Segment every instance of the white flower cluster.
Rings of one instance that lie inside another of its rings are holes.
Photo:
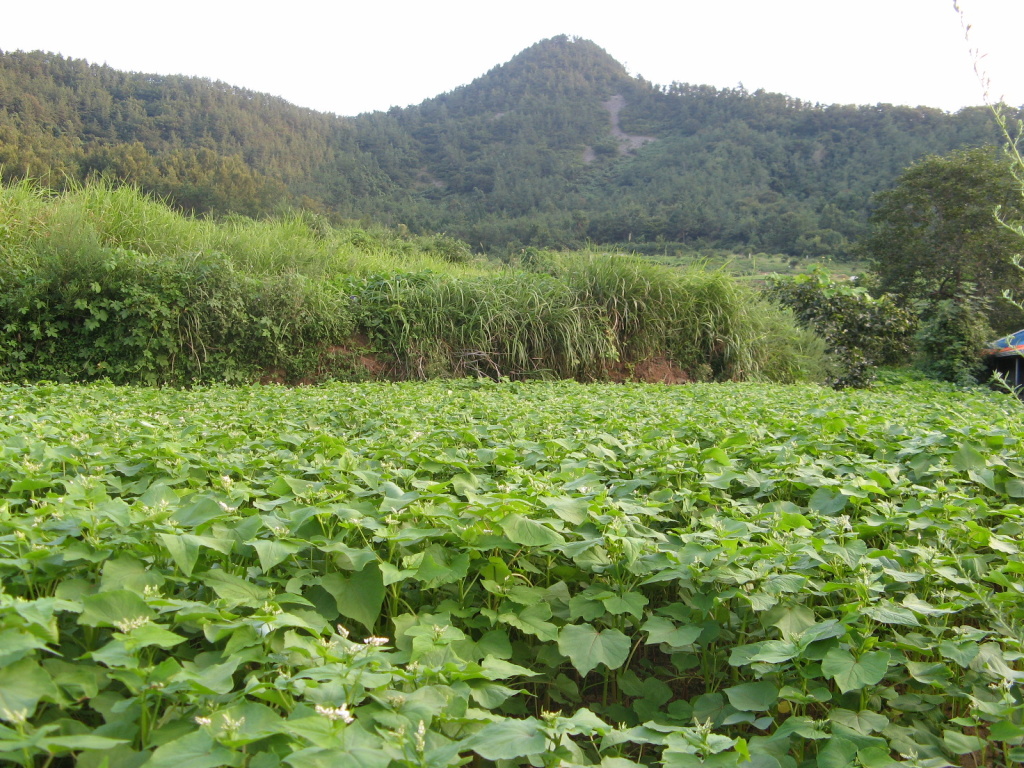
[[[315,710],[318,714],[325,717],[332,722],[339,720],[347,724],[354,721],[354,717],[346,705],[343,704],[337,707],[329,707],[321,705],[316,705]]]
[[[115,625],[119,631],[126,634],[133,630],[145,625],[151,620],[147,617],[143,616],[139,616],[131,619],[123,619],[115,622]]]

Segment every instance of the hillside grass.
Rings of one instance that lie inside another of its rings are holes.
[[[0,379],[23,381],[48,380],[187,385],[206,382],[252,382],[268,376],[287,382],[386,375],[396,378],[475,375],[488,377],[606,379],[613,370],[626,377],[644,360],[658,359],[692,380],[755,379],[793,381],[814,377],[820,367],[821,345],[783,313],[721,271],[672,269],[632,257],[593,253],[541,254],[516,267],[473,257],[462,243],[444,235],[409,237],[383,229],[333,226],[313,213],[295,212],[271,219],[187,217],[129,187],[90,184],[55,193],[24,183],[0,189]]]

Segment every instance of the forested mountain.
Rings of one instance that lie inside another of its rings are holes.
[[[997,142],[998,132],[987,109],[974,107],[952,114],[926,107],[815,105],[778,94],[677,83],[660,87],[635,77],[594,43],[562,36],[540,42],[467,85],[412,107],[343,118],[297,107],[281,99],[198,78],[127,73],[49,53],[0,53],[0,172],[6,181],[29,175],[53,184],[100,175],[130,181],[190,211],[255,215],[300,206],[336,219],[371,219],[421,232],[448,232],[486,249],[630,242],[638,251],[673,243],[809,255],[845,255],[851,240],[863,232],[871,194],[887,187],[908,164],[925,155]]]

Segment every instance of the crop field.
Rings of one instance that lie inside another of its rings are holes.
[[[438,381],[174,390],[45,384],[0,387],[0,764],[121,768],[531,766],[819,768],[906,766],[1009,766],[1024,762],[1024,566],[1019,549],[1024,522],[1024,409],[1008,395],[910,383],[840,393],[816,387],[743,384],[666,386]]]

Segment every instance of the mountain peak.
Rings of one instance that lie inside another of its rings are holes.
[[[539,42],[525,49],[506,63],[492,69],[481,80],[498,76],[511,82],[522,80],[536,80],[556,91],[568,89],[577,92],[581,89],[601,91],[601,95],[610,96],[626,83],[632,81],[625,68],[602,48],[588,39],[559,35]]]
[[[628,88],[636,82],[619,62],[592,41],[567,35],[559,35],[535,43],[514,56],[507,62],[496,66],[467,85],[427,101],[424,105],[443,103],[447,109],[477,111],[503,111],[516,108],[524,100],[582,100],[598,103]]]

